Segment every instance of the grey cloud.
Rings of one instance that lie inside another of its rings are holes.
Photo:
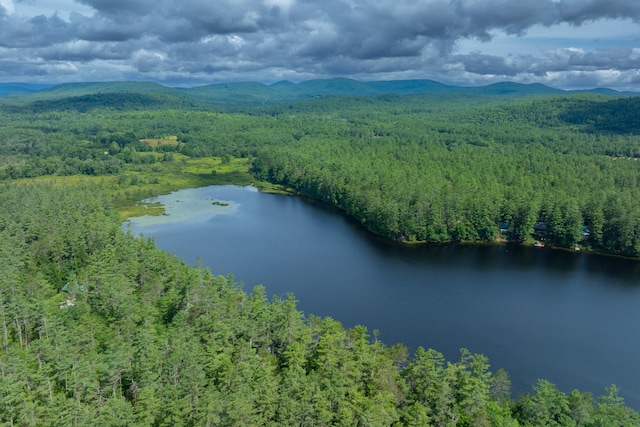
[[[578,25],[587,21],[607,18],[612,19],[625,18],[629,18],[636,22],[640,22],[640,4],[637,0],[613,1],[591,0],[561,0],[557,5],[559,19],[563,22],[567,22]]]
[[[143,30],[136,21],[125,22],[116,22],[110,19],[99,17],[88,19],[77,22],[77,25],[75,34],[78,39],[89,41],[102,42],[120,42],[139,38],[143,35]]]
[[[144,14],[153,9],[163,2],[156,2],[152,0],[76,0],[81,4],[89,6],[96,10],[100,14],[108,16],[113,16],[127,14],[139,15]]]
[[[58,61],[68,61],[89,62],[95,60],[126,60],[131,54],[116,43],[92,43],[85,41],[71,41],[35,51],[37,57],[45,60]]]
[[[550,0],[528,1],[506,0],[429,0],[421,2],[410,0],[369,2],[365,1],[319,0],[303,2],[292,0],[290,10],[278,5],[276,1],[250,0],[156,0],[84,0],[80,2],[96,9],[96,16],[84,20],[69,37],[99,41],[122,41],[139,37],[143,34],[152,35],[166,41],[196,41],[206,34],[245,34],[254,33],[287,35],[306,29],[313,31],[314,24],[324,23],[334,34],[310,34],[311,42],[307,52],[326,51],[329,45],[339,56],[344,54],[358,58],[389,57],[419,55],[421,45],[436,43],[446,50],[451,50],[460,38],[476,38],[487,41],[491,39],[490,31],[498,29],[510,33],[524,34],[527,29],[536,24],[551,25],[563,22],[579,24],[587,20],[603,18],[630,18],[636,20],[640,18],[640,2],[634,1],[623,2],[571,0],[554,1]]]
[[[68,23],[60,18],[56,15],[50,17],[42,16],[37,16],[28,20],[20,21],[13,20],[11,16],[5,14],[0,16],[0,47],[27,48],[37,46],[43,46],[67,39],[70,31],[70,27]]]
[[[479,75],[493,75],[511,77],[521,74],[528,74],[536,76],[544,76],[551,73],[577,71],[582,72],[581,77],[584,78],[585,73],[603,70],[636,71],[640,69],[640,52],[630,49],[606,49],[589,52],[573,48],[568,48],[546,52],[540,57],[527,56],[505,57],[478,54],[458,55],[453,57],[467,72]]]
[[[497,0],[490,1],[454,0],[456,7],[456,16],[465,18],[465,22],[469,23],[468,35],[476,35],[484,30],[499,29],[512,34],[523,34],[529,28],[537,24],[548,26],[564,23],[575,25],[580,25],[588,21],[604,19],[617,19],[626,18],[640,23],[640,4],[637,0],[619,1],[595,0],[551,0],[529,1]]]
[[[195,29],[204,30],[209,33],[221,34],[242,33],[246,33],[255,32],[263,28],[263,20],[268,16],[264,7],[244,1],[240,1],[235,4],[225,0],[215,2],[205,1],[194,1],[178,3],[179,6],[170,5],[167,10],[187,18],[192,24]]]
[[[488,74],[491,75],[514,76],[521,72],[525,71],[527,67],[523,67],[522,64],[523,60],[518,61],[519,63],[510,59],[496,56],[477,54],[469,54],[471,55],[460,56],[456,56],[457,60],[464,65],[464,69],[469,72],[482,75]]]
[[[142,49],[133,53],[129,62],[133,66],[139,71],[145,73],[165,69],[165,63],[166,57],[164,54],[144,49]]]
[[[21,77],[20,81],[26,81],[27,76],[34,81],[38,81],[40,76],[46,78],[50,76],[55,76],[64,75],[62,76],[73,75],[78,69],[72,64],[64,62],[46,62],[39,59],[35,59],[15,57],[15,59],[5,58],[0,58],[0,78],[5,79],[10,79],[17,76]]]
[[[548,52],[542,57],[528,67],[528,70],[533,72],[568,71],[573,70],[584,71],[607,70],[614,69],[623,71],[640,69],[640,53],[633,50],[620,48],[616,49],[603,49],[592,52],[586,52],[579,49],[568,48],[566,49],[560,49]]]
[[[255,0],[218,0],[214,1],[206,0],[159,0],[155,1],[143,0],[82,0],[81,3],[92,7],[102,16],[121,19],[129,17],[135,17],[140,21],[145,21],[144,17],[152,17],[161,21],[186,20],[191,24],[191,28],[197,32],[202,30],[212,33],[225,34],[239,32],[243,33],[259,31],[268,27],[273,18],[272,8],[266,6],[263,1]],[[156,34],[161,35],[163,32],[162,27],[158,26],[154,28],[146,28]]]
[[[179,61],[192,61],[197,62],[212,57],[231,57],[240,58],[242,55],[242,41],[233,39],[234,37],[222,35],[210,37],[200,43],[186,43],[176,44],[166,51],[172,59]]]
[[[30,64],[23,61],[14,61],[0,60],[0,79],[7,80],[18,77],[18,80],[24,81],[25,77],[23,76],[28,76],[32,79],[47,75],[47,71],[40,66],[42,64]]]

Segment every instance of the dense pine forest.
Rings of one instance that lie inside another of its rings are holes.
[[[540,380],[529,394],[511,397],[507,372],[492,370],[486,357],[462,350],[458,361],[446,361],[438,351],[420,349],[412,355],[402,346],[387,347],[363,326],[345,330],[335,319],[301,315],[293,297],[270,299],[260,286],[248,292],[230,277],[221,277],[156,249],[153,243],[122,231],[120,221],[124,216],[162,208],[135,204],[138,199],[179,188],[222,182],[275,184],[339,207],[377,235],[409,243],[469,242],[509,240],[640,257],[640,98],[611,93],[567,93],[539,86],[497,85],[485,88],[452,88],[430,82],[392,82],[378,85],[339,80],[267,86],[243,84],[177,90],[151,84],[112,83],[67,85],[0,98],[0,260],[0,317],[3,323],[0,356],[0,424],[5,425],[233,425],[640,426],[639,414],[625,406],[614,385],[605,391],[563,393],[547,380]]]

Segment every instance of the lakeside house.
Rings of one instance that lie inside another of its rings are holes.
[[[547,226],[544,222],[538,221],[534,226],[534,232],[541,234],[546,234],[548,230]]]
[[[60,309],[66,309],[75,306],[77,298],[76,297],[79,292],[84,292],[86,288],[84,285],[80,285],[76,283],[72,284],[69,282],[62,287],[61,292],[65,293],[67,297],[65,301],[61,302],[59,306]]]

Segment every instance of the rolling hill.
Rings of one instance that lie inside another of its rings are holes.
[[[591,92],[611,96],[627,96],[636,94],[618,92],[613,90],[600,88],[587,91],[565,91],[540,84],[525,84],[506,82],[474,87],[453,86],[430,80],[404,80],[363,82],[342,78],[313,80],[296,83],[282,81],[270,85],[252,82],[229,83],[208,85],[189,88],[174,88],[151,82],[109,82],[67,83],[51,87],[40,87],[36,85],[0,84],[0,95],[6,101],[25,104],[40,101],[56,100],[73,97],[102,94],[126,93],[168,95],[184,102],[188,99],[212,106],[258,106],[268,104],[287,103],[323,97],[372,97],[386,95],[421,95],[428,94],[447,95],[502,96],[506,97],[568,94],[578,92]]]
[[[37,92],[51,87],[51,85],[34,84],[24,83],[0,83],[0,97],[3,97],[16,94],[27,94]]]

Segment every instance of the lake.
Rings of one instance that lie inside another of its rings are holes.
[[[539,377],[547,379],[567,393],[576,388],[600,396],[608,385],[616,384],[628,405],[640,410],[640,262],[613,257],[514,245],[487,245],[405,246],[377,238],[330,206],[297,197],[259,193],[254,187],[215,186],[185,190],[153,199],[166,205],[168,216],[132,218],[129,225],[133,233],[154,236],[157,246],[181,257],[193,265],[198,260],[218,275],[232,274],[249,292],[256,284],[264,284],[268,295],[295,294],[299,309],[308,314],[333,317],[347,327],[363,324],[371,331],[378,329],[382,340],[389,346],[402,341],[412,352],[419,346],[436,349],[450,360],[457,360],[460,347],[488,356],[493,370],[504,368],[510,375],[514,397],[530,389]]]

